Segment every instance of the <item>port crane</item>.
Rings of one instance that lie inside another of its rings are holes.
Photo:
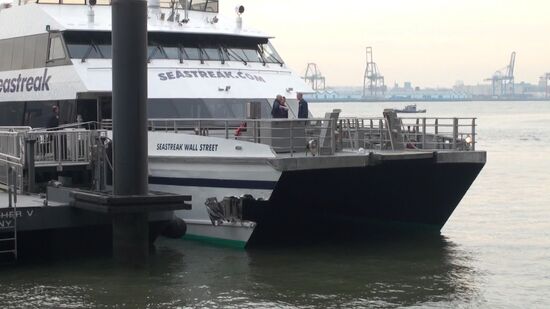
[[[377,96],[379,93],[383,95],[385,93],[386,87],[384,82],[384,78],[381,74],[376,63],[373,60],[373,54],[372,47],[366,47],[366,58],[367,62],[364,77],[363,93],[363,97],[371,96]]]
[[[514,50],[511,55],[509,64],[505,68],[498,70],[490,77],[484,80],[487,81],[491,81],[492,85],[492,93],[493,97],[507,97],[515,95],[514,82],[514,73],[516,53]]]
[[[320,91],[325,90],[325,78],[321,73],[316,63],[308,63],[307,66],[304,76],[302,78],[311,86],[314,91]]]

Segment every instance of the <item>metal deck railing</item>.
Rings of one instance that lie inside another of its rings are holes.
[[[97,134],[105,135],[106,131],[89,130],[82,128],[69,128],[57,130],[42,129],[38,130],[33,130],[28,127],[0,127],[0,187],[5,187],[8,182],[8,171],[11,166],[17,176],[16,184],[17,190],[23,190],[24,182],[24,170],[27,164],[26,151],[27,147],[32,150],[33,167],[56,167],[61,169],[65,166],[86,165],[90,164],[92,157],[92,150]],[[27,144],[30,140],[33,143]]]
[[[153,131],[160,131],[191,134],[241,140],[270,145],[275,152],[293,154],[307,149],[315,154],[329,155],[342,150],[357,150],[361,149],[386,151],[394,150],[390,137],[390,130],[387,119],[381,117],[357,118],[333,119],[329,118],[307,119],[169,119],[149,119],[149,129]],[[476,118],[468,118],[404,117],[399,119],[399,130],[403,137],[404,148],[411,150],[438,150],[461,151],[475,151],[476,139]],[[103,128],[110,128],[111,123],[104,123]]]
[[[19,136],[19,132],[23,132],[31,129],[28,127],[0,127],[0,188],[7,189],[10,182],[10,168],[15,175],[15,187],[20,191],[23,187],[23,167],[24,159],[22,151],[22,141]]]
[[[475,151],[476,139],[476,118],[454,118],[400,117],[400,128],[404,138],[405,148],[410,149],[437,150]],[[372,118],[342,118],[338,120],[339,144],[340,148],[359,149],[357,148],[380,150],[391,150],[392,148],[389,135],[390,129],[385,118],[377,117]]]
[[[268,145],[277,153],[288,153],[292,156],[296,153],[302,153],[306,151],[315,155],[334,154],[336,150],[336,119],[315,118],[306,120],[302,119],[149,119],[149,129],[153,131],[160,131],[191,134],[238,140]]]

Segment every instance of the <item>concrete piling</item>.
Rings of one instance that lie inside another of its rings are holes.
[[[112,0],[112,55],[113,139],[113,162],[114,167],[113,192],[115,196],[148,195],[147,133],[147,2],[143,0]],[[113,250],[114,258],[124,263],[140,264],[146,262],[149,252],[148,212],[120,214],[113,216]]]

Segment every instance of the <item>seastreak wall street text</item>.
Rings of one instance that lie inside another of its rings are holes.
[[[158,143],[156,149],[156,150],[165,151],[202,151],[213,152],[218,151],[218,144],[190,144],[168,143]]]

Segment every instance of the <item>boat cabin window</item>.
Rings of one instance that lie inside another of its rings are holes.
[[[148,99],[148,118],[214,118],[237,119],[242,119],[246,118],[246,106],[248,102],[261,102],[261,112],[262,118],[270,118],[271,107],[266,99]]]
[[[0,110],[3,112],[0,112],[0,125],[5,126],[19,126],[23,125],[23,120],[24,110],[25,104],[21,102],[0,102]]]
[[[24,48],[24,37],[21,37],[13,39],[13,43],[12,62],[12,69],[17,70],[19,70],[23,68],[23,52],[22,52]]]
[[[148,51],[148,59],[169,59],[211,61],[230,61],[283,64],[284,62],[266,38],[247,38],[232,36],[184,34],[178,33],[149,32],[148,37],[149,46]],[[111,34],[107,32],[77,31],[67,31],[63,34],[71,59],[111,59]]]
[[[52,117],[54,117],[53,106],[57,106],[59,109],[59,124],[65,124],[74,122],[76,117],[76,113],[74,101],[69,100],[67,101],[39,101],[17,102],[0,102],[0,125],[5,126],[30,126],[36,128],[42,128],[47,127]]]
[[[61,59],[65,58],[65,54],[62,41],[61,42],[61,37],[52,37],[50,41],[50,47],[48,60],[54,60]]]
[[[188,9],[196,11],[219,13],[219,0],[187,0],[188,5]],[[43,4],[53,4],[82,5],[87,5],[89,2],[89,0],[35,0],[36,3]],[[163,8],[170,8],[172,4],[172,0],[160,0],[160,6]],[[95,5],[111,5],[111,0],[97,0]],[[178,6],[179,8],[183,6]]]
[[[190,9],[192,10],[208,12],[213,12],[217,13],[218,11],[218,0],[190,0]]]
[[[201,52],[199,48],[197,47],[183,47],[182,49],[183,51],[184,59],[189,60],[201,60]]]
[[[21,37],[0,40],[0,71],[20,70],[23,69],[42,68],[46,66],[47,53],[48,49],[48,34],[39,34],[41,35],[36,35]],[[60,42],[62,48],[63,42]]]

